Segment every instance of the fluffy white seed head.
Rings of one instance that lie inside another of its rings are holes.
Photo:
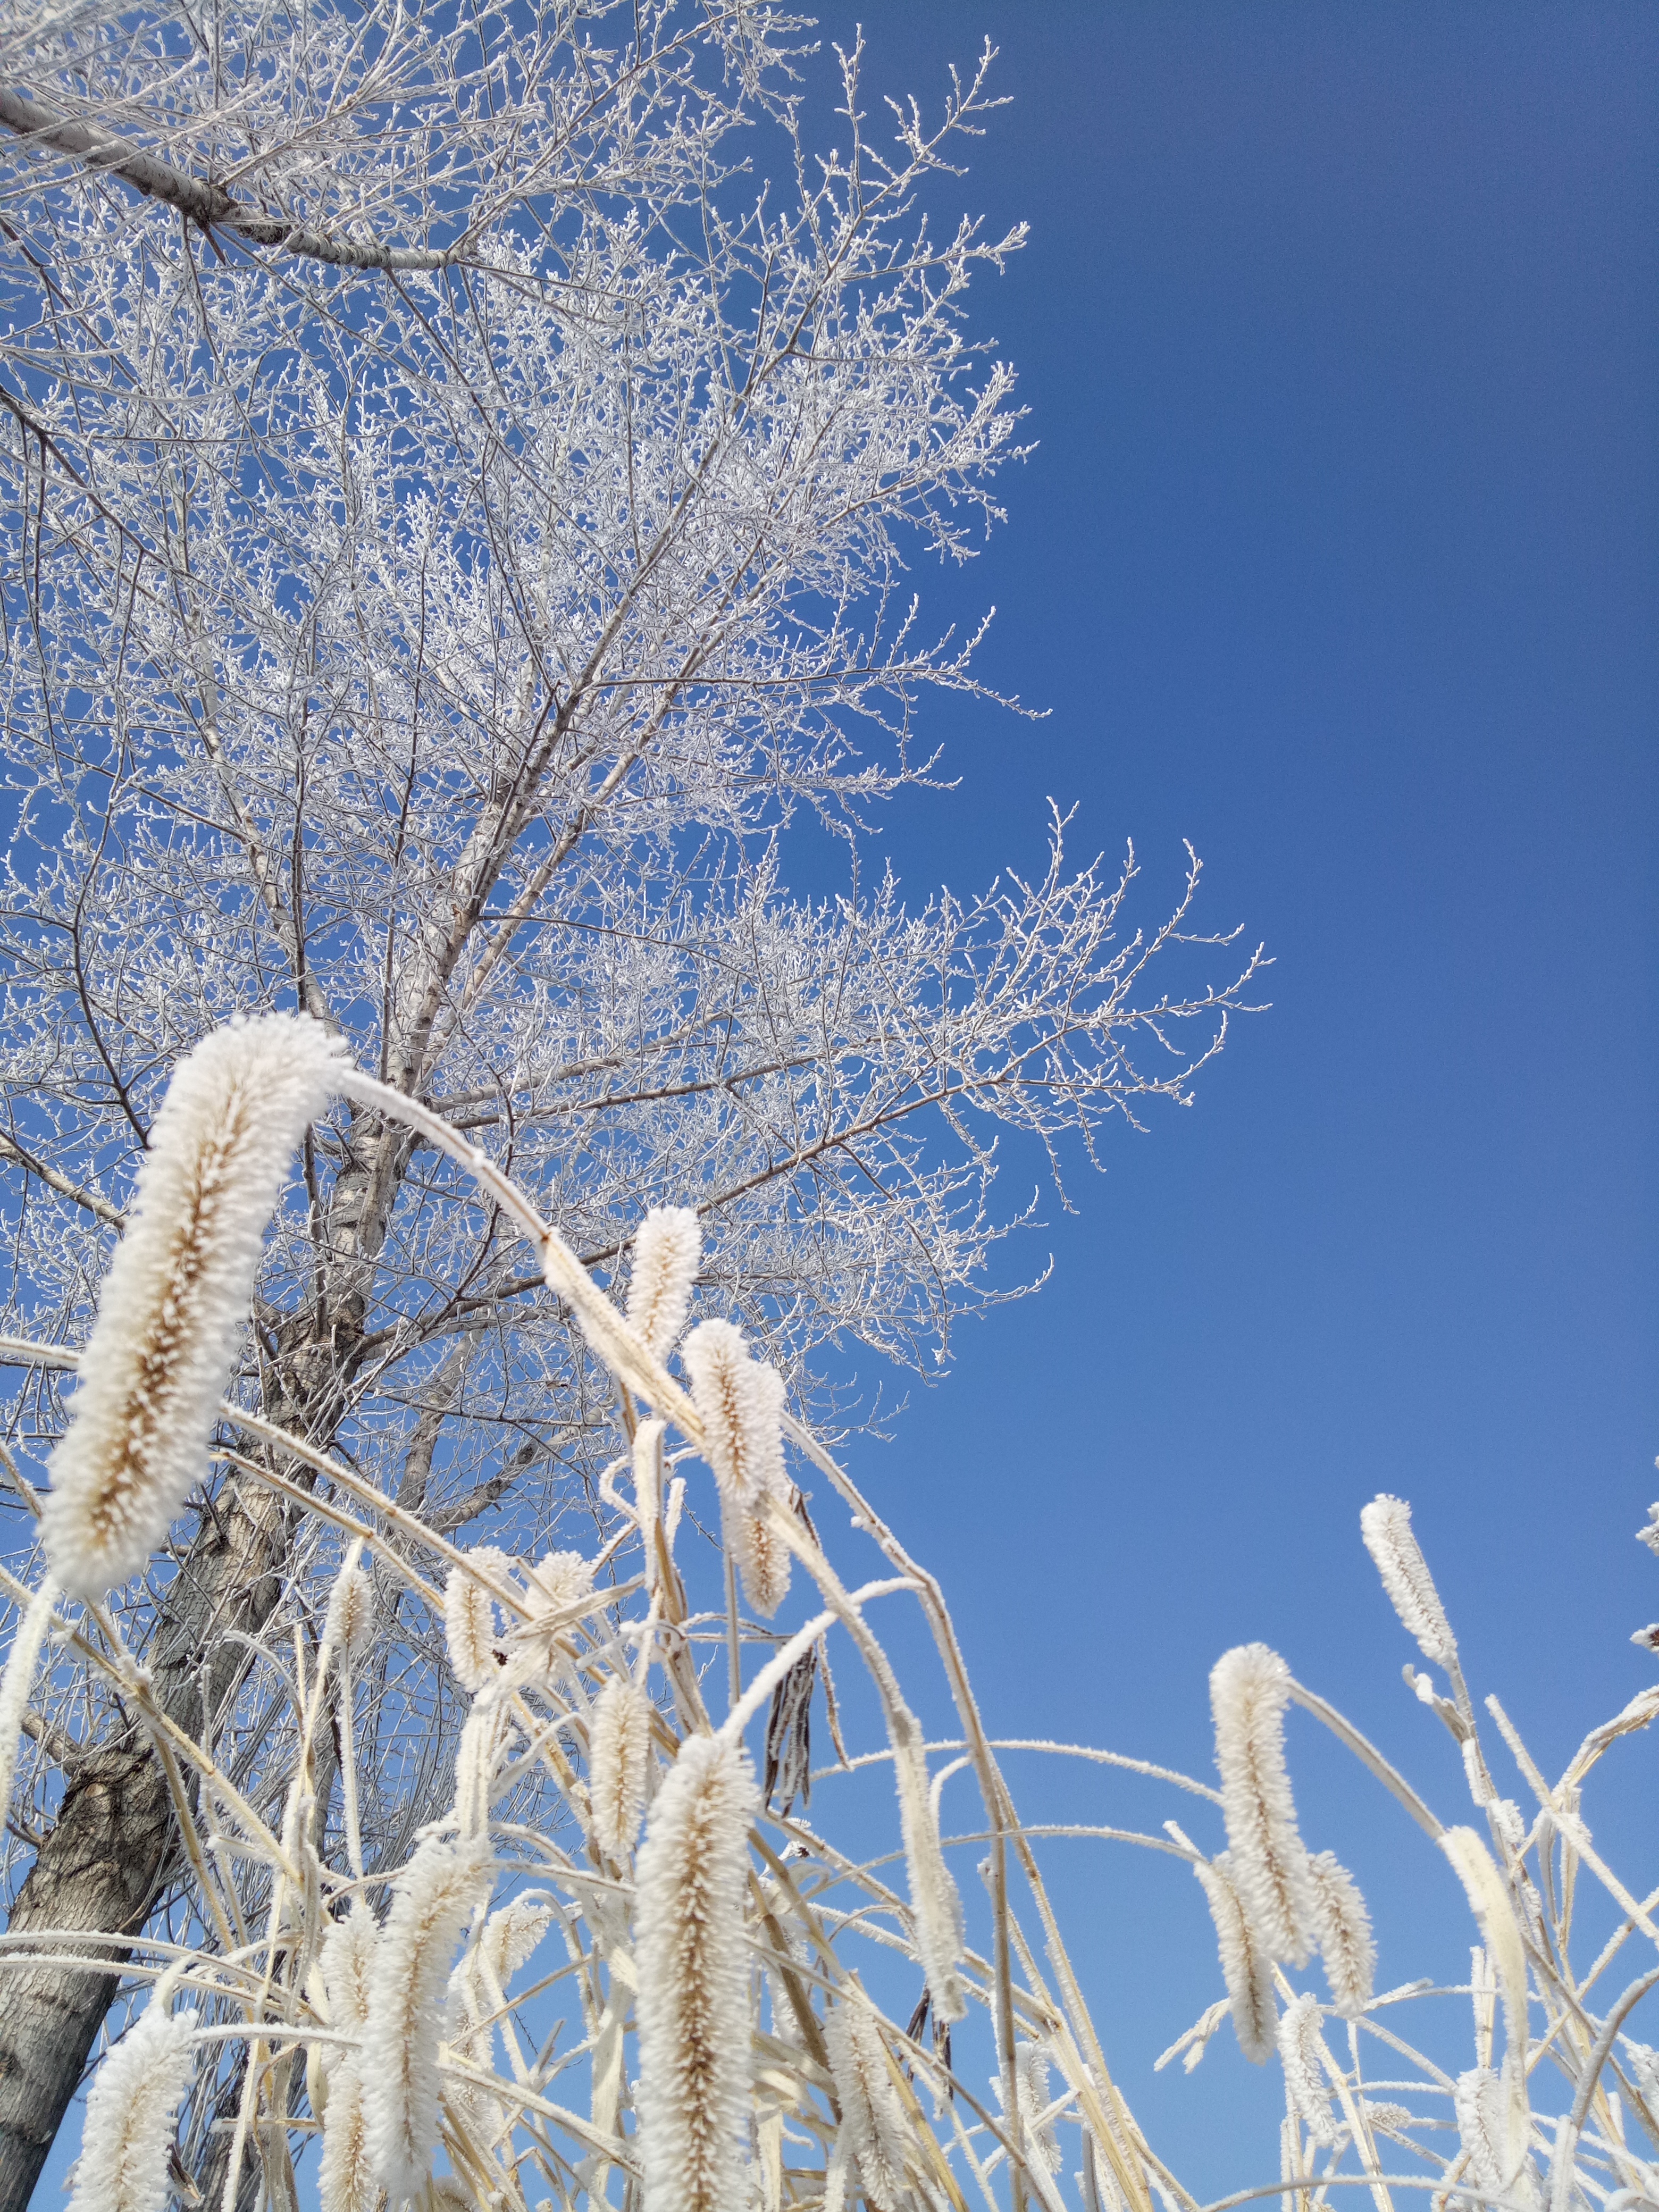
[[[463,1686],[475,1693],[496,1680],[502,1668],[503,1634],[495,1600],[465,1565],[453,1566],[446,1581],[444,1598],[446,1638],[452,1665]],[[464,1556],[495,1581],[505,1581],[514,1563],[499,1548],[487,1546],[475,1547]]]
[[[931,1797],[922,1735],[914,1717],[902,1708],[889,1721],[917,1956],[926,1978],[936,2019],[949,2024],[965,2016],[966,2001],[957,1970],[964,1948],[963,1918],[959,1893],[944,1858]]]
[[[369,2154],[360,2063],[354,2057],[337,2063],[331,2071],[323,2125],[323,2148],[318,2178],[319,2212],[374,2212],[380,2190]]]
[[[359,1569],[338,1575],[331,1590],[325,1625],[324,1643],[346,1663],[356,1666],[366,1654],[373,1635],[374,1615],[374,1586],[370,1577]]]
[[[496,1981],[505,1989],[541,1942],[554,1918],[552,1907],[543,1901],[520,1899],[496,1911],[487,1921],[478,1947]]]
[[[865,2194],[878,2212],[896,2212],[905,2189],[906,2130],[902,2111],[884,2056],[880,2032],[860,1995],[853,1993],[833,2006],[826,2014],[823,2030],[848,2147],[857,2161]]]
[[[1445,1611],[1411,1525],[1411,1509],[1407,1502],[1385,1493],[1378,1496],[1361,1510],[1362,1536],[1376,1567],[1384,1588],[1403,1625],[1417,1641],[1425,1656],[1439,1666],[1449,1667],[1457,1654],[1455,1642]]]
[[[1219,1958],[1237,2038],[1245,2057],[1255,2063],[1264,2063],[1274,2047],[1276,2021],[1271,1960],[1258,1941],[1245,1914],[1233,1881],[1231,1854],[1223,1852],[1212,1863],[1199,1863],[1194,1869],[1205,1891],[1217,1934]]]
[[[1495,2191],[1502,2190],[1506,2179],[1505,2136],[1508,2100],[1502,2076],[1491,2068],[1477,2067],[1458,2075],[1454,2088],[1454,2109],[1462,2150],[1467,2159],[1469,2179],[1475,2186]]]
[[[529,1571],[529,1600],[532,1606],[550,1613],[562,1613],[587,1597],[593,1587],[592,1563],[583,1554],[572,1549],[548,1553]]]
[[[232,1376],[264,1243],[297,1140],[331,1096],[343,1047],[310,1019],[274,1016],[234,1024],[209,1036],[179,1063],[152,1129],[128,1228],[112,1260],[70,1405],[70,1424],[53,1454],[42,1526],[53,1576],[72,1596],[95,1600],[141,1570],[209,1468],[208,1446],[219,1402]]]
[[[781,1382],[774,1370],[750,1358],[742,1332],[727,1322],[714,1320],[700,1323],[687,1339],[683,1357],[696,1409],[704,1425],[706,1455],[725,1498],[750,1506],[768,1490],[781,1491],[784,1486],[781,1427],[783,1394]]]
[[[319,1961],[327,2005],[329,2027],[342,2034],[360,2035],[368,2017],[373,1966],[380,1929],[372,1912],[359,1901],[344,1917],[332,1921],[319,1948]]]
[[[487,1842],[480,1836],[455,1844],[432,1838],[422,1844],[394,1886],[391,1909],[374,1952],[361,2063],[368,2157],[378,2183],[386,2190],[391,2208],[416,2193],[427,2178],[440,2130],[438,2050],[446,2026],[444,2001],[453,1952],[490,1883],[491,1863]]]
[[[1329,2108],[1329,2090],[1321,2054],[1320,2008],[1311,1992],[1297,1996],[1279,2020],[1277,2039],[1290,2110],[1305,2126],[1314,2143],[1334,2145],[1338,2132]]]
[[[1345,2018],[1358,2018],[1370,2004],[1373,1994],[1376,1954],[1365,1901],[1355,1881],[1330,1851],[1311,1856],[1308,1863],[1314,1898],[1314,1931],[1336,2011]]]
[[[701,1231],[695,1210],[684,1206],[653,1206],[647,1212],[635,1237],[632,1268],[626,1307],[627,1322],[659,1359],[666,1358],[684,1325],[701,1257]]]
[[[193,2008],[172,2015],[154,2001],[100,2064],[88,2094],[82,2147],[70,2212],[161,2212],[169,2194],[168,2164],[178,2111],[194,2078],[196,2058],[191,2039],[198,2018]]]
[[[1291,1679],[1286,1663],[1267,1646],[1255,1643],[1225,1652],[1211,1674],[1212,1706],[1233,1882],[1258,1942],[1271,1957],[1303,1966],[1310,1954],[1315,1900],[1307,1852],[1298,1832],[1284,1753],[1283,1718]]]
[[[740,1506],[725,1504],[721,1511],[722,1539],[733,1557],[751,1607],[764,1619],[772,1618],[789,1590],[793,1555],[781,1534],[768,1515],[751,1513]]]
[[[644,2164],[646,2212],[732,2212],[749,2201],[744,2148],[752,2081],[744,1905],[750,1862],[747,1835],[758,1802],[751,1770],[738,1742],[695,1735],[685,1741],[656,1798],[636,1865],[636,1949],[640,2071],[636,2094]]]
[[[595,1701],[590,1718],[589,1789],[594,1841],[612,1861],[624,1861],[633,1849],[643,1807],[650,1752],[651,1706],[646,1687],[625,1676],[607,1682]]]

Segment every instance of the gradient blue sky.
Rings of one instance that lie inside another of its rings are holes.
[[[1659,1614],[1659,1565],[1631,1539],[1659,1484],[1656,1328],[1656,581],[1659,580],[1659,15],[1651,7],[907,1],[866,10],[866,89],[933,96],[988,30],[1012,101],[941,204],[1032,222],[1030,249],[979,295],[972,324],[1017,362],[1038,453],[1006,478],[1009,524],[962,581],[920,576],[931,610],[998,608],[983,672],[1054,712],[1039,727],[943,702],[926,720],[963,787],[899,807],[886,836],[910,894],[1038,861],[1045,794],[1079,802],[1079,848],[1138,842],[1150,912],[1175,886],[1183,834],[1207,860],[1209,913],[1268,940],[1273,1012],[1241,1027],[1193,1109],[1108,1144],[1109,1176],[1074,1177],[1075,1218],[1045,1206],[1055,1278],[1040,1297],[961,1332],[952,1376],[857,1464],[945,1579],[999,1729],[1091,1740],[1208,1770],[1206,1670],[1225,1645],[1261,1637],[1402,1759],[1448,1818],[1462,1791],[1452,1747],[1400,1684],[1407,1643],[1358,1545],[1358,1507],[1382,1488],[1407,1495],[1461,1632],[1476,1698],[1497,1689],[1549,1769],[1655,1672],[1628,1632]],[[1173,1862],[1106,1860],[1075,1842],[1053,1850],[1113,2059],[1158,2145],[1200,2189],[1276,2174],[1275,2082],[1252,2076],[1224,2036],[1193,2081],[1149,2067],[1218,1986],[1197,1888]],[[1449,1874],[1401,1817],[1306,1729],[1291,1730],[1308,1826],[1354,1864],[1377,1910],[1385,1983],[1466,1969],[1468,1931]],[[1655,1747],[1640,1741],[1604,1767],[1591,1821],[1650,1883]],[[1031,1788],[1044,1810],[1155,1823],[1181,1805],[1100,1777]],[[851,36],[851,7],[819,11],[826,38]]]

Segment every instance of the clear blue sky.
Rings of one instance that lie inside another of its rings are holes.
[[[968,60],[988,29],[1012,98],[945,204],[1033,224],[1030,250],[980,295],[973,322],[1017,362],[1039,453],[1006,481],[1010,523],[963,584],[920,577],[933,609],[999,608],[984,672],[1054,712],[1038,728],[944,704],[927,718],[963,788],[897,811],[889,839],[912,893],[1036,861],[1045,794],[1081,802],[1077,836],[1091,849],[1136,837],[1152,902],[1172,887],[1185,834],[1208,861],[1210,912],[1268,940],[1272,1012],[1242,1027],[1194,1109],[1110,1143],[1107,1178],[1075,1177],[1076,1219],[1046,1208],[1057,1270],[1041,1297],[961,1333],[955,1372],[857,1463],[949,1583],[996,1724],[1208,1767],[1206,1670],[1227,1644],[1261,1637],[1400,1756],[1448,1818],[1460,1815],[1452,1747],[1400,1684],[1407,1643],[1358,1545],[1358,1507],[1382,1488],[1407,1495],[1461,1632],[1476,1698],[1498,1689],[1549,1768],[1654,1674],[1627,1634],[1659,1613],[1659,1565],[1630,1540],[1659,1486],[1656,1304],[1656,586],[1659,574],[1659,15],[1650,6],[905,3],[867,10],[867,89],[939,94],[944,59]],[[1053,1847],[1115,2063],[1158,2143],[1200,2188],[1275,2175],[1274,2081],[1251,2076],[1224,2036],[1193,2082],[1149,2062],[1219,1988],[1202,1899],[1174,1863],[1108,1861],[1069,1843]],[[1361,1776],[1292,1729],[1307,1826],[1354,1864],[1378,1911],[1384,1984],[1467,1968],[1468,1929],[1447,1869]],[[1657,1746],[1640,1741],[1608,1764],[1589,1816],[1649,1886]],[[1096,1779],[1030,1796],[1097,1820],[1182,1813],[1140,1785]],[[852,7],[819,11],[827,37],[850,36]]]

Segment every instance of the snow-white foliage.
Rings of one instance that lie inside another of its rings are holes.
[[[268,1226],[301,1136],[328,1101],[342,1058],[341,1044],[310,1019],[272,1016],[216,1030],[179,1063],[151,1131],[130,1223],[110,1261],[64,1436],[53,1454],[41,1524],[54,1577],[71,1595],[97,1598],[138,1571],[165,1538],[193,1485],[209,1471],[208,1441],[234,1367]]]
[[[1284,1661],[1264,1644],[1253,1644],[1225,1652],[1211,1674],[1211,1698],[1232,1880],[1259,1942],[1271,1958],[1303,1966],[1310,1954],[1316,1908],[1307,1852],[1298,1831],[1284,1749],[1283,1718],[1289,1695],[1290,1672]]]
[[[178,2112],[197,2066],[192,2038],[199,2020],[194,2008],[170,2014],[161,2002],[153,2002],[99,2065],[89,2092],[70,2212],[161,2212],[170,2191],[168,2165]]]
[[[745,2124],[752,2068],[749,2047],[749,1960],[744,1907],[750,1866],[747,1831],[757,1802],[752,1774],[741,1745],[719,1737],[687,1739],[658,1794],[637,1862],[637,1969],[640,1978],[638,2102],[647,2212],[726,2212],[747,2198]]]

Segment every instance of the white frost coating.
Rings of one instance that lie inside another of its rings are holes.
[[[1283,1717],[1291,1678],[1285,1661],[1264,1644],[1255,1644],[1230,1650],[1217,1663],[1211,1675],[1212,1705],[1233,1884],[1261,1945],[1272,1958],[1304,1966],[1310,1954],[1316,1904],[1306,1851],[1297,1828],[1294,1805],[1284,1756]]]
[[[905,2121],[884,2053],[883,2037],[860,1996],[851,1995],[833,2006],[824,2017],[823,2033],[848,2148],[857,2161],[865,2193],[878,2212],[895,2212],[905,2189]]]
[[[752,2087],[744,1899],[749,1872],[748,1826],[758,1803],[753,1776],[739,1744],[713,1737],[694,1736],[685,1741],[656,1799],[636,1864],[636,1950],[640,2071],[636,2094],[644,2166],[646,2212],[732,2212],[748,2203],[749,2187],[744,2149]]]
[[[208,1441],[234,1369],[264,1243],[297,1141],[334,1091],[344,1047],[311,1019],[275,1016],[233,1024],[210,1036],[179,1063],[152,1129],[129,1226],[112,1260],[70,1405],[70,1423],[51,1459],[52,1491],[43,1503],[43,1533],[53,1576],[73,1597],[95,1600],[141,1570],[208,1468]]]
[[[371,1911],[359,1900],[344,1917],[332,1922],[320,1948],[318,1960],[327,2002],[329,2027],[344,2035],[360,2035],[368,2020],[374,1961],[380,1930]]]
[[[589,1787],[594,1840],[609,1859],[623,1862],[633,1850],[643,1806],[650,1750],[651,1705],[645,1687],[625,1676],[607,1682],[596,1700],[590,1718]]]
[[[1015,2074],[1020,2121],[1026,2137],[1028,2154],[1035,2157],[1049,2174],[1058,2174],[1062,2161],[1060,2145],[1053,2121],[1042,2118],[1051,2101],[1048,2061],[1042,2045],[1024,2040],[1016,2045]]]
[[[88,2094],[82,2142],[69,2212],[161,2212],[169,2195],[168,2161],[178,2110],[194,2077],[196,2057],[191,2039],[198,2018],[194,2008],[171,2015],[155,2001],[100,2063]]]
[[[963,1917],[959,1893],[944,1857],[930,1793],[921,1730],[908,1709],[901,1708],[889,1721],[917,1954],[931,1995],[935,2017],[949,2024],[965,2016],[966,2002],[957,1971],[964,1947]]]
[[[1527,1966],[1524,1948],[1506,1887],[1481,1838],[1472,1829],[1459,1826],[1446,1829],[1437,1839],[1462,1883],[1483,1936],[1487,1960],[1495,1970],[1504,2004],[1509,2055],[1523,2063],[1528,2033]]]
[[[635,1237],[632,1271],[625,1310],[628,1323],[658,1359],[665,1358],[683,1328],[701,1257],[701,1232],[696,1212],[686,1206],[653,1206],[647,1212]]]
[[[550,1613],[559,1613],[580,1602],[591,1593],[593,1583],[592,1563],[583,1554],[572,1549],[547,1553],[529,1571],[529,1599],[532,1607],[539,1605]]]
[[[1307,1863],[1314,1896],[1314,1931],[1336,2011],[1346,2019],[1358,2018],[1369,2006],[1373,1994],[1376,1954],[1366,1905],[1355,1881],[1330,1851],[1312,1856]]]
[[[1362,1536],[1378,1571],[1382,1584],[1401,1621],[1418,1643],[1425,1656],[1435,1663],[1448,1668],[1456,1656],[1456,1644],[1444,1609],[1411,1525],[1411,1509],[1408,1503],[1384,1492],[1361,1510]]]
[[[502,1644],[502,1631],[494,1599],[465,1566],[459,1565],[450,1569],[444,1591],[445,1629],[450,1659],[457,1676],[465,1688],[475,1693],[501,1674],[501,1663],[496,1655]],[[509,1575],[513,1562],[498,1547],[476,1547],[464,1556],[482,1571],[501,1582]]]
[[[1321,2056],[1320,2007],[1310,1992],[1298,1996],[1279,2019],[1277,2039],[1290,2108],[1305,2126],[1313,2142],[1324,2147],[1335,2143],[1337,2130],[1329,2109],[1329,2092]]]
[[[386,2191],[392,2211],[425,2182],[440,2131],[438,2048],[445,2030],[445,1996],[453,1953],[490,1882],[491,1861],[486,1840],[478,1837],[459,1845],[429,1838],[419,1849],[395,1885],[390,1913],[375,1947],[361,2060],[368,2155],[377,2180]]]
[[[1276,2019],[1272,1963],[1256,1939],[1241,1903],[1233,1881],[1231,1854],[1223,1852],[1212,1863],[1199,1863],[1194,1869],[1205,1891],[1217,1934],[1219,1958],[1237,2038],[1243,2055],[1254,2063],[1264,2063],[1274,2047]]]
[[[686,1341],[683,1357],[705,1431],[705,1452],[721,1493],[723,1537],[743,1576],[744,1587],[756,1609],[769,1619],[789,1588],[791,1554],[760,1509],[766,1496],[787,1496],[781,1439],[785,1385],[775,1370],[750,1358],[741,1332],[727,1322],[712,1321],[700,1323]]]

